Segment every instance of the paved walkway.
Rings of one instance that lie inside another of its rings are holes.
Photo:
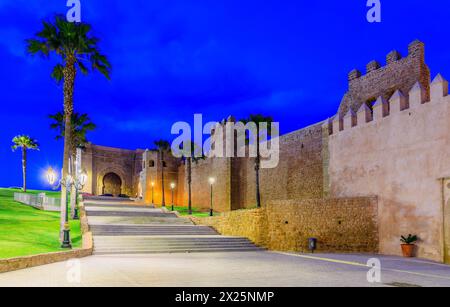
[[[161,286],[180,287],[220,287],[233,286],[243,287],[326,286],[349,287],[372,286],[443,286],[450,287],[450,267],[431,262],[396,257],[357,255],[301,255],[277,253],[263,251],[261,252],[173,254],[127,255],[94,256],[81,259],[77,262],[64,262],[8,273],[0,274],[0,286],[148,286],[157,287]],[[372,257],[379,257],[382,266],[381,283],[368,284],[366,276],[369,269],[363,265]]]
[[[120,202],[106,204],[103,199],[96,199],[87,206],[88,219],[94,234],[94,242],[97,246],[95,256],[13,272],[0,274],[0,286],[115,286],[226,287],[263,287],[318,286],[356,287],[365,286],[450,286],[450,266],[414,259],[368,255],[317,254],[313,255],[281,253],[259,250],[238,238],[229,238],[218,235],[210,229],[192,225],[189,220],[175,217],[160,210],[138,206],[131,202],[127,203]],[[366,276],[370,269],[366,263],[371,258],[378,258],[381,263],[381,279],[379,283],[369,283]],[[185,253],[200,250],[204,253]],[[229,247],[237,248],[241,251],[234,251]],[[221,248],[213,249],[215,243]],[[166,253],[155,253],[162,250]]]

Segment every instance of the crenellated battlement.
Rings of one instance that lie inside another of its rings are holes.
[[[429,96],[430,73],[428,67],[425,63],[425,45],[420,41],[416,40],[409,44],[408,49],[408,56],[402,57],[399,51],[394,50],[388,53],[386,57],[386,65],[382,66],[378,61],[374,60],[369,62],[366,66],[366,72],[364,75],[357,69],[352,70],[348,76],[349,87],[348,91],[343,98],[339,110],[339,117],[344,118],[351,109],[354,113],[358,112],[362,105],[372,102],[379,97],[381,97],[388,101],[395,91],[399,90],[403,93],[408,93],[412,88],[416,82],[419,82],[425,91],[424,95],[428,100]]]
[[[330,135],[337,135],[343,131],[348,131],[356,127],[360,127],[375,122],[379,122],[386,118],[405,111],[412,110],[419,110],[423,105],[427,104],[450,103],[450,99],[443,99],[448,96],[448,82],[439,73],[431,83],[424,87],[418,80],[406,95],[398,88],[389,99],[385,99],[383,96],[379,96],[373,105],[364,102],[356,112],[350,108],[344,116],[336,115],[329,122],[329,129]],[[430,89],[428,94],[426,88]]]

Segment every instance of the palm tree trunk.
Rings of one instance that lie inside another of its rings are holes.
[[[188,209],[189,215],[192,215],[192,158],[187,158],[187,167],[188,185]]]
[[[76,194],[75,185],[72,185],[70,193],[70,215],[72,219],[75,217],[76,198]],[[72,152],[72,157],[71,161],[72,163],[71,167],[73,174],[71,175],[75,175],[76,170],[75,169],[75,164],[76,164],[75,160],[76,158],[74,154]]]
[[[260,208],[261,206],[260,184],[260,156],[259,151],[260,147],[259,144],[259,132],[258,130],[256,139],[257,145],[257,155],[255,160],[255,164],[256,184],[256,204],[257,208]]]
[[[256,181],[256,204],[257,208],[259,208],[261,207],[261,203],[260,186],[260,162],[259,155],[256,159],[255,165]]]
[[[26,177],[27,158],[27,150],[25,146],[23,146],[22,149],[22,162],[23,180],[23,190],[25,194],[27,192]]]
[[[164,173],[164,153],[162,150],[160,155],[161,157],[161,168],[162,168],[161,172],[162,184],[162,206],[165,207],[165,190]]]
[[[71,142],[72,138],[71,119],[73,111],[73,100],[74,86],[76,74],[75,63],[75,59],[69,56],[66,61],[66,65],[63,72],[64,76],[64,118],[65,122],[64,143],[63,170],[61,179],[63,180],[67,177],[69,169],[69,159],[71,152],[72,146]],[[61,187],[61,207],[60,234],[61,242],[63,239],[63,231],[65,227],[66,222],[67,206],[67,194],[66,196],[67,189],[63,184]]]

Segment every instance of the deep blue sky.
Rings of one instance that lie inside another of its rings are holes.
[[[366,20],[366,0],[338,1],[273,1],[224,0],[206,1],[82,0],[82,20],[92,24],[96,35],[102,39],[100,46],[103,52],[108,55],[114,67],[111,81],[106,81],[98,73],[87,77],[79,75],[76,85],[75,105],[76,111],[89,113],[99,129],[88,136],[93,143],[133,149],[151,147],[154,140],[161,137],[170,138],[170,125],[179,120],[191,121],[195,112],[203,113],[207,120],[219,120],[233,113],[238,119],[257,112],[271,115],[280,122],[282,133],[289,132],[324,119],[334,114],[347,87],[347,73],[354,67],[364,71],[365,64],[374,58],[384,63],[385,55],[393,48],[406,55],[408,43],[417,38],[426,43],[426,57],[433,76],[439,72],[450,78],[450,6],[447,0],[424,1],[420,0],[400,1],[382,0],[382,24],[369,24]],[[40,173],[49,165],[59,166],[62,154],[62,143],[54,141],[54,132],[48,129],[49,122],[47,115],[62,109],[62,88],[56,85],[50,77],[50,72],[55,62],[26,56],[24,40],[41,28],[40,20],[51,17],[55,13],[66,13],[65,0],[0,0],[0,100],[2,105],[0,117],[2,128],[0,132],[0,186],[21,186],[20,153],[11,153],[10,146],[13,135],[28,134],[41,141],[41,151],[29,153],[29,186],[37,188],[43,187]]]

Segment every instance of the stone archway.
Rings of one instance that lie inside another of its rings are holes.
[[[110,194],[114,196],[118,196],[123,193],[122,192],[122,180],[119,175],[113,172],[108,172],[103,178],[102,185],[103,183],[102,194]]]

